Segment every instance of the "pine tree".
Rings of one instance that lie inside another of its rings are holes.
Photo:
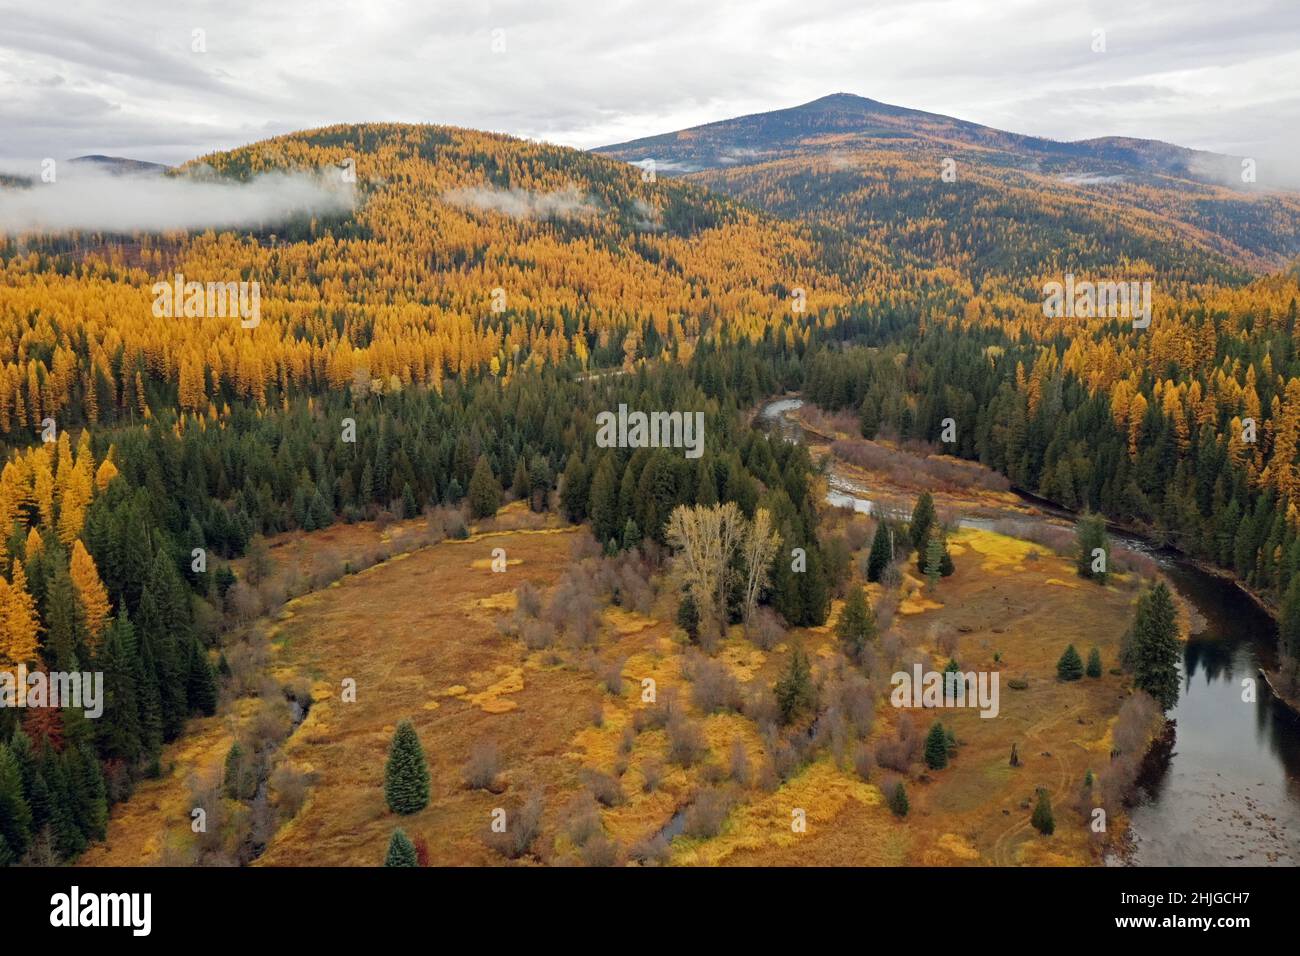
[[[774,689],[782,722],[788,725],[803,713],[811,709],[814,703],[814,693],[809,662],[802,648],[796,645],[785,671],[777,682]]]
[[[0,743],[0,835],[15,859],[20,858],[26,851],[31,837],[32,813],[25,796],[19,763],[8,745]]]
[[[414,845],[401,828],[394,830],[389,844],[384,862],[384,867],[419,867],[417,851]]]
[[[924,558],[924,573],[931,591],[935,588],[942,574],[943,547],[937,535],[931,535],[925,549]]]
[[[217,701],[217,691],[216,682],[207,655],[200,646],[197,640],[191,639],[187,675],[187,698],[192,711],[204,716],[211,716],[216,713]]]
[[[928,491],[921,494],[913,511],[909,527],[909,536],[913,548],[919,552],[923,551],[931,536],[932,527],[935,521],[935,513],[932,496]]]
[[[887,800],[890,810],[899,818],[906,817],[911,809],[903,782],[899,780],[890,788]]]
[[[1100,678],[1102,675],[1102,662],[1099,648],[1093,647],[1089,654],[1086,667],[1086,673],[1089,678]]]
[[[429,799],[429,773],[424,753],[415,729],[409,721],[404,720],[398,725],[392,741],[385,770],[385,797],[390,810],[398,814],[407,815],[418,812],[427,806]]]
[[[1109,542],[1105,520],[1102,516],[1086,513],[1079,517],[1076,527],[1077,552],[1076,565],[1078,575],[1105,584],[1109,570]]]
[[[1168,587],[1161,581],[1143,594],[1139,599],[1132,635],[1132,663],[1134,687],[1148,693],[1167,711],[1177,703],[1179,692],[1178,664],[1183,653],[1177,634],[1176,610]]]
[[[1078,680],[1083,676],[1084,670],[1083,663],[1073,645],[1069,644],[1059,659],[1057,665],[1057,671],[1058,679],[1064,681],[1073,681]]]
[[[936,770],[944,769],[948,763],[948,737],[942,724],[936,720],[932,726],[926,738],[924,746],[924,755],[927,766],[931,769]]]
[[[476,519],[488,518],[495,515],[500,506],[501,490],[485,456],[480,456],[476,464],[470,481],[468,496],[471,514]]]
[[[877,525],[868,558],[866,574],[868,582],[879,582],[886,569],[889,565],[892,557],[891,550],[890,531],[883,520]]]
[[[836,624],[836,633],[845,654],[855,663],[862,664],[865,649],[876,639],[876,624],[874,612],[870,606],[864,588],[859,585],[851,587],[849,593]]]
[[[602,546],[618,533],[619,501],[619,483],[611,455],[606,454],[600,461],[591,484],[588,511],[591,518],[593,534]]]
[[[1052,835],[1055,827],[1054,818],[1049,795],[1045,789],[1039,788],[1037,803],[1031,817],[1031,823],[1041,834],[1048,836]]]

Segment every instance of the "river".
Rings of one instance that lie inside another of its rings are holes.
[[[1115,529],[1111,536],[1154,557],[1180,594],[1199,612],[1196,629],[1185,646],[1181,667],[1182,685],[1178,704],[1168,715],[1173,724],[1172,741],[1149,753],[1132,800],[1128,846],[1107,861],[1113,865],[1259,865],[1292,866],[1300,864],[1300,717],[1274,697],[1258,670],[1274,664],[1276,650],[1276,624],[1231,580],[1209,573],[1181,555]],[[762,423],[792,441],[825,444],[786,416],[803,402],[788,397],[765,404],[759,416]],[[871,513],[870,489],[833,469],[828,471],[828,503]],[[1069,514],[1039,499],[1022,496],[1043,514],[1066,518]],[[964,526],[988,527],[988,519],[962,519]]]

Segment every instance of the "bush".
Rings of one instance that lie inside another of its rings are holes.
[[[466,786],[471,789],[481,789],[490,790],[495,783],[501,768],[501,762],[498,748],[494,741],[480,740],[472,746],[469,758],[463,769],[463,776]]]
[[[617,658],[601,664],[597,671],[598,677],[606,692],[614,696],[621,696],[623,688],[623,678],[622,674],[625,658]]]
[[[588,769],[583,772],[583,780],[597,802],[606,807],[614,807],[623,804],[624,797],[618,780],[608,774],[596,770]]]
[[[748,754],[741,740],[737,737],[732,743],[729,772],[731,779],[742,787],[748,787],[752,778],[752,774]]]
[[[684,768],[688,768],[699,762],[707,752],[707,747],[701,730],[698,725],[681,715],[674,715],[667,724],[667,732],[669,740],[668,760]]]
[[[504,832],[495,832],[490,829],[484,837],[484,842],[492,849],[509,859],[516,859],[529,853],[540,832],[544,806],[543,798],[539,792],[532,792],[518,809],[508,809],[506,816],[506,828]]]
[[[643,778],[642,788],[645,793],[654,792],[662,782],[663,770],[662,764],[656,759],[648,758],[641,764],[641,771]]]
[[[714,788],[709,788],[701,791],[686,812],[683,832],[690,837],[698,839],[707,839],[717,836],[721,831],[730,809],[730,802],[721,790]]]
[[[765,651],[769,651],[783,641],[786,636],[786,632],[778,616],[771,609],[761,606],[745,625],[746,637],[758,648]]]
[[[697,652],[688,653],[684,661],[685,676],[692,682],[692,701],[698,709],[707,714],[725,710],[736,711],[741,710],[741,695],[739,686],[725,663],[705,657]]]

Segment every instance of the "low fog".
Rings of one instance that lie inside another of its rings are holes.
[[[443,195],[444,201],[456,207],[498,212],[517,219],[544,219],[578,217],[596,214],[599,210],[585,194],[573,187],[546,193],[514,188],[507,189],[479,187],[451,190]]]
[[[304,173],[265,173],[244,183],[177,176],[147,175],[119,175],[103,169],[64,161],[57,165],[55,182],[42,182],[38,164],[6,165],[0,173],[27,178],[31,186],[0,186],[0,233],[15,234],[35,232],[52,233],[79,231],[132,233],[273,226],[297,216],[346,212],[354,207],[354,186],[343,181],[341,171],[333,170],[319,175]]]

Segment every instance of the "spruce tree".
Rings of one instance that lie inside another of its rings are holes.
[[[1057,671],[1058,679],[1065,681],[1073,681],[1078,680],[1083,676],[1084,670],[1083,663],[1073,645],[1069,644],[1059,659],[1057,665]]]
[[[480,456],[475,466],[469,485],[468,498],[472,518],[481,519],[494,516],[500,507],[501,499],[501,489],[485,456]]]
[[[931,535],[925,549],[923,570],[931,590],[935,588],[942,573],[942,564],[943,550],[942,545],[937,535]]]
[[[935,513],[932,496],[928,491],[921,494],[913,511],[909,527],[909,535],[913,548],[919,552],[923,551],[930,538],[932,526],[935,520]]]
[[[1183,653],[1177,634],[1176,612],[1171,594],[1165,583],[1159,582],[1140,597],[1133,629],[1132,646],[1133,680],[1135,688],[1150,694],[1167,711],[1177,703],[1179,692],[1178,663]]]
[[[1102,675],[1102,663],[1099,648],[1093,647],[1089,654],[1086,667],[1086,673],[1089,678],[1100,678]]]
[[[892,558],[891,552],[890,531],[883,520],[877,526],[873,539],[867,562],[866,576],[869,582],[879,582]]]
[[[1076,527],[1076,538],[1078,550],[1076,558],[1077,575],[1105,584],[1109,570],[1109,542],[1105,520],[1101,515],[1085,513],[1078,520]]]
[[[591,484],[588,509],[592,524],[592,533],[603,547],[611,538],[615,538],[619,530],[619,482],[612,456],[607,453],[600,461]]]
[[[425,808],[429,800],[429,774],[425,756],[416,731],[409,721],[403,720],[397,727],[390,748],[385,771],[385,797],[390,810],[398,814],[409,815]]]
[[[384,867],[419,867],[418,859],[415,847],[403,831],[399,828],[394,831],[389,843],[384,863]]]
[[[849,594],[836,623],[836,633],[845,654],[856,663],[861,664],[865,650],[876,637],[876,623],[874,613],[869,604],[864,587],[858,585],[850,588]]]
[[[937,770],[944,769],[948,763],[948,737],[942,724],[936,720],[932,726],[926,738],[924,746],[924,757],[927,765],[930,769]]]
[[[888,806],[895,816],[902,818],[908,815],[910,808],[909,802],[903,782],[899,779],[890,790],[888,796]]]
[[[785,671],[777,682],[774,689],[779,711],[783,723],[788,724],[792,722],[803,713],[811,709],[814,703],[814,694],[809,663],[802,647],[796,646]]]
[[[20,766],[10,747],[0,742],[0,834],[15,859],[20,858],[26,851],[31,837],[32,813],[24,793]]]
[[[1046,789],[1039,788],[1037,803],[1031,817],[1031,824],[1042,834],[1048,836],[1053,834],[1055,825],[1054,818],[1049,796]]]

